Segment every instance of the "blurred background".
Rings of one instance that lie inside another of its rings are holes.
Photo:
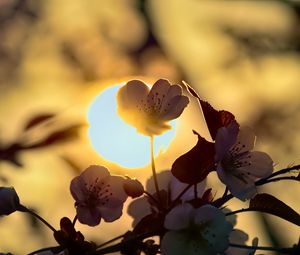
[[[225,109],[234,113],[240,123],[252,127],[258,137],[257,148],[271,154],[277,170],[300,162],[300,99],[300,1],[258,0],[243,1],[219,0],[106,0],[102,1],[58,0],[0,0],[0,185],[14,186],[19,194],[22,202],[35,210],[57,228],[62,216],[74,217],[75,211],[69,191],[70,180],[91,164],[105,164],[115,173],[139,178],[144,182],[150,175],[150,167],[127,169],[98,155],[92,146],[88,134],[87,112],[95,97],[108,87],[135,78],[153,81],[159,78],[168,78],[173,84],[185,80],[197,90],[202,98],[208,101],[217,109]],[[8,217],[0,218],[0,251],[24,254],[37,249],[55,244],[50,231],[30,217],[16,213]],[[258,236],[260,245],[289,246],[298,242],[300,232],[298,227],[271,216],[247,213],[238,216],[238,226],[249,234],[249,241]],[[192,128],[209,138],[201,113],[195,100],[191,99],[191,103],[177,123],[176,134],[168,149],[160,153],[157,159],[158,170],[169,169],[176,158],[194,146],[197,138],[191,133]],[[101,223],[98,227],[91,229],[79,224],[78,228],[90,239],[99,243],[124,232],[131,227],[131,219],[126,216],[112,224]],[[300,212],[299,189],[294,182],[286,181],[265,186],[260,191],[267,191],[281,199]],[[222,195],[224,187],[216,182],[213,175],[210,181],[217,196]],[[231,209],[247,206],[237,201],[233,201]]]

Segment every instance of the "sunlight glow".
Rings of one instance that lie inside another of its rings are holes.
[[[135,128],[127,124],[118,116],[116,108],[116,94],[121,85],[117,85],[110,87],[97,96],[89,108],[88,117],[88,121],[90,126],[89,131],[89,136],[94,149],[104,158],[109,161],[111,161],[127,168],[136,168],[146,166],[150,161],[150,138],[146,136],[137,133]],[[162,150],[166,150],[175,134],[176,121],[175,120],[170,123],[172,125],[172,129],[159,136],[155,136],[155,156]]]

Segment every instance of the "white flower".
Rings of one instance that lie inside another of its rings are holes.
[[[186,203],[177,206],[170,211],[166,216],[164,225],[166,229],[170,230],[163,237],[161,245],[161,250],[163,255],[180,255],[184,254],[189,255],[195,255],[199,254],[204,255],[215,255],[226,250],[228,248],[229,240],[228,241],[229,235],[232,229],[232,225],[227,221],[225,220],[225,216],[223,212],[217,208],[210,205],[205,205],[195,210],[190,204]]]
[[[188,97],[182,95],[182,88],[178,85],[171,85],[168,80],[161,79],[154,83],[151,89],[144,83],[138,80],[134,80],[130,81],[118,91],[117,99],[118,101],[118,113],[124,120],[126,122],[136,128],[138,132],[148,136],[159,135],[172,127],[167,122],[179,117],[189,102]]]
[[[182,183],[175,178],[172,174],[170,170],[166,170],[157,174],[157,177],[160,190],[166,190],[166,198],[170,198],[170,201],[165,201],[166,203],[175,200],[180,193],[187,187],[187,184]],[[128,208],[128,214],[134,218],[133,225],[134,226],[144,217],[154,211],[157,211],[157,209],[151,205],[146,197],[141,197],[131,202]],[[155,188],[153,176],[147,180],[146,187],[146,191],[154,196],[155,196]],[[186,201],[190,200],[194,198],[194,187],[192,187],[181,197],[181,201]],[[198,197],[201,197],[204,191],[205,187],[205,180],[197,185],[197,191]]]
[[[255,180],[269,176],[273,170],[273,162],[269,155],[263,152],[256,151],[252,151],[255,141],[255,136],[251,130],[247,128],[241,128],[240,131],[238,125],[234,120],[227,127],[223,127],[218,130],[215,141],[216,155],[215,159],[217,163],[217,174],[220,179],[229,189],[234,196],[242,200],[245,200],[253,197],[256,193]]]
[[[122,214],[123,204],[127,199],[127,195],[124,190],[123,186],[125,182],[125,178],[118,176],[111,176],[108,170],[102,166],[92,165],[85,170],[81,175],[74,178],[71,182],[70,189],[72,195],[76,202],[75,203],[78,219],[81,223],[93,226],[98,225],[102,217],[107,222],[111,222],[119,218]]]

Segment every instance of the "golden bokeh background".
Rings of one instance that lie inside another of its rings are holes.
[[[298,1],[260,0],[239,1],[223,0],[106,0],[102,1],[64,0],[0,0],[0,147],[1,151],[0,169],[1,185],[15,186],[23,203],[31,207],[57,227],[62,216],[74,217],[73,201],[69,192],[69,181],[89,164],[104,164],[109,166],[112,172],[140,178],[144,181],[150,176],[150,169],[125,169],[100,157],[93,149],[87,135],[86,113],[94,97],[107,87],[136,77],[150,81],[160,78],[167,78],[174,83],[186,80],[195,88],[203,98],[219,109],[226,109],[234,113],[241,124],[251,126],[258,136],[257,146],[271,155],[278,169],[300,162],[300,119],[300,5]],[[22,214],[17,213],[0,219],[0,252],[11,252],[15,254],[24,254],[36,249],[55,244],[49,230]],[[261,245],[287,246],[297,242],[300,234],[299,228],[280,219],[248,213],[239,215],[238,226],[246,231],[251,239],[258,235]],[[196,101],[192,102],[178,122],[177,134],[169,149],[158,157],[157,164],[160,170],[169,168],[175,159],[193,146],[196,140],[191,132],[192,128],[209,137]],[[100,242],[125,232],[131,226],[131,219],[127,216],[111,224],[102,223],[93,229],[79,224],[78,228],[86,234],[86,238]],[[13,144],[25,144],[29,146],[40,142],[56,130],[68,130],[71,126],[80,124],[78,136],[67,134],[52,144],[24,150],[17,154],[17,160],[2,153]],[[262,189],[275,195],[300,212],[299,189],[296,183],[288,181],[269,185]],[[30,119],[41,114],[53,114],[56,116],[41,124],[29,129],[24,128]],[[223,190],[222,185],[214,184],[214,192],[221,196]],[[232,209],[247,205],[234,200]],[[210,183],[216,183],[213,177]]]

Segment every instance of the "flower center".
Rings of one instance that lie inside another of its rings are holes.
[[[86,200],[85,203],[86,206],[91,207],[99,206],[99,205],[103,206],[108,203],[110,198],[112,195],[112,193],[110,189],[110,184],[108,184],[102,181],[100,182],[99,178],[96,178],[94,182],[89,184],[87,183],[85,183],[85,185],[88,195]]]

